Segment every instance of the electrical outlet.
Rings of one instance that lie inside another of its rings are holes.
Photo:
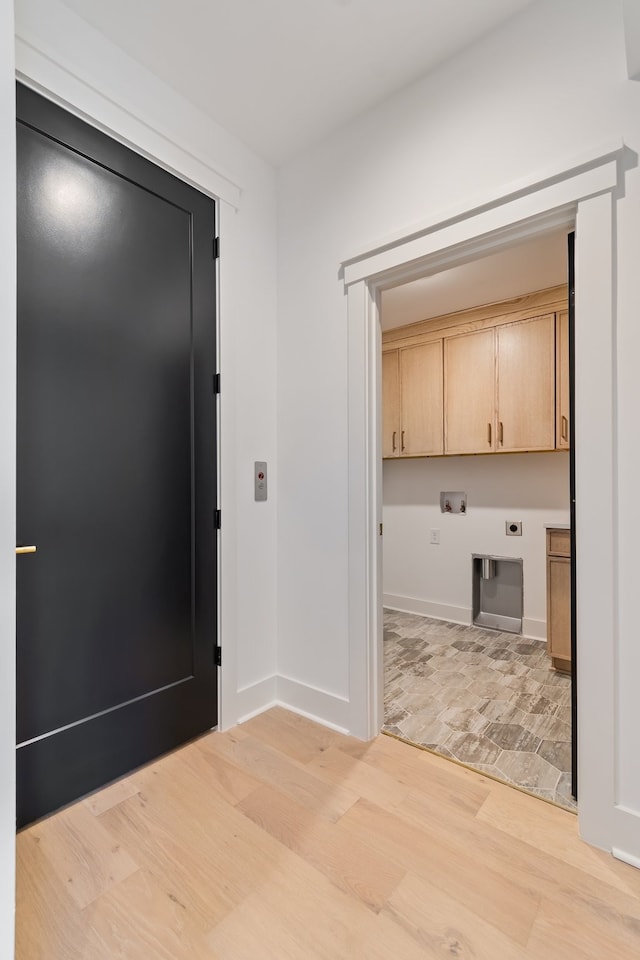
[[[522,521],[506,521],[506,536],[522,536]]]
[[[430,544],[436,545],[440,545],[440,529],[430,529]]]

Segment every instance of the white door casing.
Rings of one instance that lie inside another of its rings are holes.
[[[380,525],[382,512],[380,409],[379,296],[382,290],[469,260],[522,238],[558,227],[576,225],[576,490],[578,686],[578,733],[579,824],[582,838],[640,866],[640,812],[619,806],[616,796],[615,670],[617,646],[616,494],[615,367],[615,265],[614,202],[623,182],[627,151],[621,141],[599,147],[552,170],[514,185],[468,209],[455,210],[403,235],[394,236],[344,261],[341,266],[348,307],[349,569],[350,732],[367,740],[379,733],[383,722],[383,692]]]

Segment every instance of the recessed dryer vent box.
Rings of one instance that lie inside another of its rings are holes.
[[[440,497],[440,507],[442,513],[448,513],[465,514],[467,509],[467,496],[465,492],[441,492]]]
[[[519,634],[522,632],[523,603],[523,559],[506,558],[482,555],[472,555],[472,567],[473,625]]]

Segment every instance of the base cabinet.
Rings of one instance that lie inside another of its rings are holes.
[[[547,651],[555,669],[566,672],[571,670],[571,571],[570,530],[553,528],[547,530]]]

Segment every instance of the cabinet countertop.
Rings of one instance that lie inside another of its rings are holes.
[[[544,528],[547,529],[570,530],[571,528],[569,523],[552,522],[544,523]]]

